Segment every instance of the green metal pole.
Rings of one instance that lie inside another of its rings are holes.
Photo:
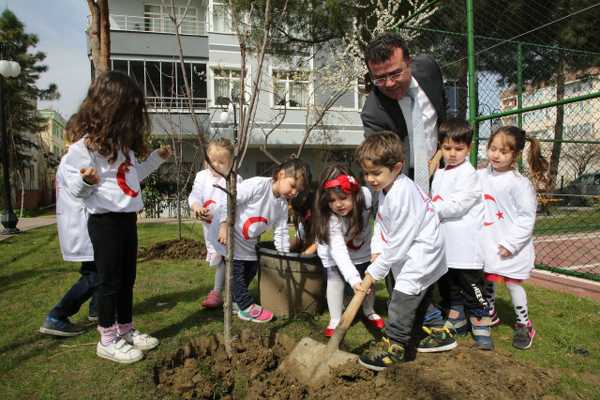
[[[467,22],[467,45],[468,89],[469,111],[469,122],[473,131],[473,139],[470,157],[471,164],[477,168],[478,150],[479,139],[478,130],[478,120],[477,122],[478,107],[476,79],[475,58],[474,31],[474,21],[473,0],[466,0]]]

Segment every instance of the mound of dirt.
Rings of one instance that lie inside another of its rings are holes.
[[[154,367],[154,378],[159,390],[168,392],[182,399],[265,399],[321,399],[360,398],[361,400],[383,398],[406,399],[534,399],[551,399],[550,391],[558,379],[550,372],[518,362],[508,355],[495,352],[483,352],[464,345],[451,352],[439,354],[420,354],[415,361],[378,373],[353,365],[348,364],[334,371],[334,376],[328,384],[316,390],[310,389],[276,369],[281,361],[291,350],[296,342],[284,335],[276,335],[273,339],[245,329],[233,344],[233,358],[228,360],[221,337],[215,336],[197,338]]]
[[[160,259],[204,259],[206,256],[206,249],[204,243],[194,240],[185,238],[181,240],[170,240],[157,243],[148,248],[140,248],[138,254],[138,258],[143,260]]]

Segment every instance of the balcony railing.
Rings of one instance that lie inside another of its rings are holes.
[[[175,33],[175,26],[168,16],[164,15],[150,16],[135,16],[110,14],[110,25],[112,30],[133,31],[161,33]],[[194,17],[186,17],[180,24],[179,33],[187,35],[206,35],[206,25],[204,21]]]
[[[170,111],[175,112],[189,112],[189,99],[185,97],[146,97],[147,108],[150,110],[162,110],[168,112]],[[194,111],[207,111],[207,98],[197,98],[195,97],[191,99]]]

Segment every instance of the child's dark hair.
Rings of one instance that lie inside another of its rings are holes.
[[[300,180],[302,181],[301,187],[304,189],[308,187],[312,179],[311,174],[310,168],[308,164],[302,160],[294,158],[290,158],[275,168],[272,176],[274,180],[277,180],[278,175],[280,171],[284,171],[286,177],[295,177],[297,181]]]
[[[364,161],[368,161],[377,166],[384,166],[392,170],[396,164],[404,161],[404,152],[403,145],[397,134],[391,131],[381,131],[367,137],[359,147],[355,150],[355,159],[362,165]]]
[[[212,147],[217,147],[221,148],[225,150],[229,153],[230,157],[233,157],[234,153],[234,147],[232,143],[229,139],[225,138],[218,138],[211,140],[208,144],[207,148],[207,152]]]
[[[66,128],[68,138],[72,141],[76,141],[86,136],[85,142],[88,149],[95,151],[107,158],[110,163],[116,160],[120,150],[125,156],[129,163],[129,150],[133,151],[138,156],[145,156],[147,152],[146,143],[149,135],[150,125],[143,92],[132,78],[120,72],[112,71],[100,75],[94,79],[85,98],[76,113],[69,121]]]
[[[331,196],[331,192],[344,197],[349,196],[353,196],[353,208],[349,216],[350,222],[348,231],[343,234],[350,236],[352,240],[361,233],[364,227],[363,212],[366,208],[365,199],[360,186],[356,177],[349,168],[341,164],[334,164],[329,166],[323,171],[318,184],[315,201],[315,219],[313,223],[316,240],[320,243],[324,243],[329,244],[329,220],[334,212],[330,209]],[[357,187],[352,193],[348,193],[339,186],[334,186],[329,188],[325,188],[325,184],[329,181],[337,178],[341,176],[348,176],[352,177]]]
[[[488,141],[488,150],[496,137],[504,139],[502,144],[509,148],[512,153],[514,163],[519,155],[525,149],[525,142],[528,141],[530,145],[527,160],[530,176],[533,181],[535,187],[539,190],[549,190],[550,181],[547,175],[549,165],[547,160],[543,156],[541,152],[541,146],[537,140],[527,135],[525,131],[515,126],[502,126],[492,133]]]
[[[308,187],[290,201],[291,209],[291,219],[297,232],[298,231],[301,223],[304,229],[303,248],[315,242],[314,223],[313,218],[314,212],[315,192],[312,188]]]
[[[472,142],[473,132],[467,121],[457,118],[451,118],[441,123],[438,130],[438,141],[441,146],[447,139],[451,140],[456,143],[464,144],[470,146]]]
[[[364,57],[367,67],[369,62],[376,64],[382,63],[390,59],[397,48],[403,49],[403,57],[406,61],[410,56],[409,51],[405,41],[399,33],[391,32],[386,32],[369,42],[365,50]]]

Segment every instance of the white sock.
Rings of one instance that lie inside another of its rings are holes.
[[[326,295],[328,307],[330,315],[330,321],[328,327],[331,328],[335,328],[339,323],[341,319],[343,309],[344,291],[345,282],[344,281],[337,271],[337,269],[332,267],[333,268],[327,268],[327,284]]]
[[[495,311],[496,286],[495,282],[488,282],[487,280],[484,284],[484,297],[489,306],[491,312]]]
[[[220,292],[224,289],[225,269],[225,264],[223,260],[223,258],[220,263],[215,266],[214,291],[215,290],[216,290]]]
[[[371,293],[366,296],[362,306],[362,309],[365,316],[368,316],[375,313],[374,309],[375,297],[374,289]]]
[[[521,284],[509,283],[506,285],[510,294],[513,306],[516,316],[516,323],[523,325],[527,325],[529,321],[528,315],[528,311],[527,298],[525,290]]]

